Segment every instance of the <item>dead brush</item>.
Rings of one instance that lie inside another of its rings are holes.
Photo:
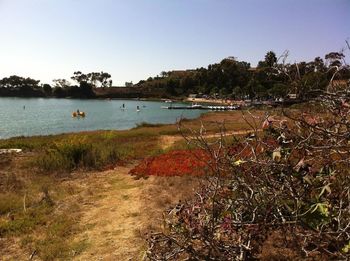
[[[346,260],[350,258],[350,117],[350,85],[345,90],[323,90],[310,101],[305,111],[301,108],[297,114],[287,110],[282,111],[288,122],[268,116],[257,117],[247,112],[254,120],[247,122],[253,133],[233,144],[226,138],[225,129],[221,129],[221,136],[214,141],[205,139],[205,127],[184,136],[188,143],[195,144],[209,154],[211,158],[208,162],[208,167],[211,171],[202,187],[191,200],[168,210],[165,214],[165,226],[163,230],[151,234],[148,239],[148,250],[147,255],[150,260],[252,260],[262,258],[266,260],[280,259],[309,260]],[[267,252],[271,238],[279,239],[284,243],[278,245],[279,255],[274,251]],[[338,67],[330,67],[331,81],[342,68]],[[304,87],[300,81],[291,77],[294,86]],[[317,114],[309,110],[313,106],[317,108]],[[258,132],[261,127],[265,129],[262,134]]]

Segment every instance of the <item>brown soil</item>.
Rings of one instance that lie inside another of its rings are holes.
[[[160,144],[162,149],[165,150],[169,148],[175,144],[177,142],[184,139],[182,136],[178,135],[179,136],[171,135],[162,135],[160,138]],[[247,130],[244,130],[240,131],[233,131],[227,132],[223,135],[226,136],[241,135],[245,135],[250,133],[253,131]],[[213,138],[220,138],[222,134],[218,133],[214,133],[216,134],[212,134],[204,135],[204,138],[208,139]],[[259,129],[258,132],[263,131]]]
[[[120,260],[139,259],[141,252],[143,243],[138,233],[143,224],[147,220],[145,216],[141,211],[141,188],[146,185],[144,180],[135,180],[128,175],[129,167],[118,167],[117,169],[98,173],[93,173],[83,180],[82,184],[86,189],[88,195],[84,201],[81,209],[82,217],[79,225],[83,227],[83,232],[77,238],[78,241],[85,241],[88,246],[87,250],[81,255],[76,258],[76,260]]]
[[[75,238],[78,241],[85,241],[87,245],[87,249],[80,255],[75,258],[75,260],[142,260],[145,256],[146,246],[145,241],[146,233],[153,229],[159,229],[160,224],[162,224],[162,212],[171,205],[175,204],[181,199],[188,197],[197,182],[195,178],[191,177],[184,178],[176,177],[171,178],[151,177],[147,179],[137,179],[129,175],[128,172],[133,166],[118,167],[114,170],[92,173],[83,180],[79,180],[80,186],[85,187],[84,198],[81,209],[82,217],[79,224],[83,228],[83,232]]]
[[[181,136],[166,135],[162,135],[160,138],[160,144],[162,149],[165,150],[172,146],[178,141],[179,141],[184,138]]]

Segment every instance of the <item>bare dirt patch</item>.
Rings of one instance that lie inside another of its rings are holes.
[[[83,232],[77,236],[76,240],[80,242],[85,242],[87,247],[83,253],[75,258],[75,260],[143,260],[146,248],[145,241],[145,237],[148,231],[153,228],[157,228],[161,225],[162,213],[166,207],[176,203],[181,199],[188,197],[197,183],[196,179],[192,177],[188,178],[172,177],[173,178],[152,177],[145,179],[136,179],[128,173],[133,166],[119,167],[114,170],[92,173],[85,179],[81,181],[81,186],[85,188],[81,209],[82,217],[80,222]]]
[[[81,209],[82,217],[80,221],[83,231],[77,238],[78,241],[85,241],[88,247],[76,260],[130,260],[141,259],[143,242],[139,232],[144,222],[148,221],[141,210],[142,206],[141,197],[142,199],[141,188],[147,184],[147,180],[136,180],[128,174],[130,167],[118,167],[117,169],[103,172],[89,174],[89,177],[84,180],[82,186],[86,187],[86,198]]]
[[[182,136],[178,135],[162,135],[159,140],[159,142],[161,146],[162,149],[165,150],[173,146],[175,143],[184,139]],[[242,135],[246,135],[252,132],[252,130],[241,130],[239,131],[230,131],[223,133],[216,133],[204,135],[203,137],[207,139],[216,138],[220,138],[222,135],[227,136]],[[260,128],[258,131],[262,131]]]
[[[165,150],[172,146],[178,141],[182,140],[183,138],[182,136],[178,135],[179,136],[171,135],[162,135],[160,138],[160,142],[159,142],[162,149]]]

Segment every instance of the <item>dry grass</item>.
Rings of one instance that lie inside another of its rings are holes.
[[[149,218],[150,222],[143,229],[142,233],[146,235],[150,231],[154,231],[160,229],[163,223],[162,215],[163,211],[169,208],[169,207],[173,207],[177,204],[189,199],[193,196],[196,190],[201,184],[201,179],[197,177],[190,176],[186,176],[178,177],[180,176],[166,177],[153,176],[149,177],[150,185],[144,188],[142,192],[143,196],[142,200],[144,203],[144,211]]]

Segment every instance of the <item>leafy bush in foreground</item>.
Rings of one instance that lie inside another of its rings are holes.
[[[233,146],[222,138],[211,144],[201,135],[202,130],[192,138],[188,138],[188,142],[194,142],[211,156],[209,167],[213,173],[195,199],[170,210],[166,216],[166,227],[163,231],[151,234],[149,238],[148,259],[153,260],[250,260],[255,259],[278,260],[321,260],[338,259],[345,260],[350,258],[350,102],[350,85],[344,90],[328,90],[313,102],[319,109],[318,113],[306,110],[293,114],[284,112],[284,116],[289,120],[275,119],[267,116],[251,125],[253,133],[240,143]],[[278,239],[279,248],[276,253],[268,242]],[[257,130],[261,127],[265,129],[263,136]]]

